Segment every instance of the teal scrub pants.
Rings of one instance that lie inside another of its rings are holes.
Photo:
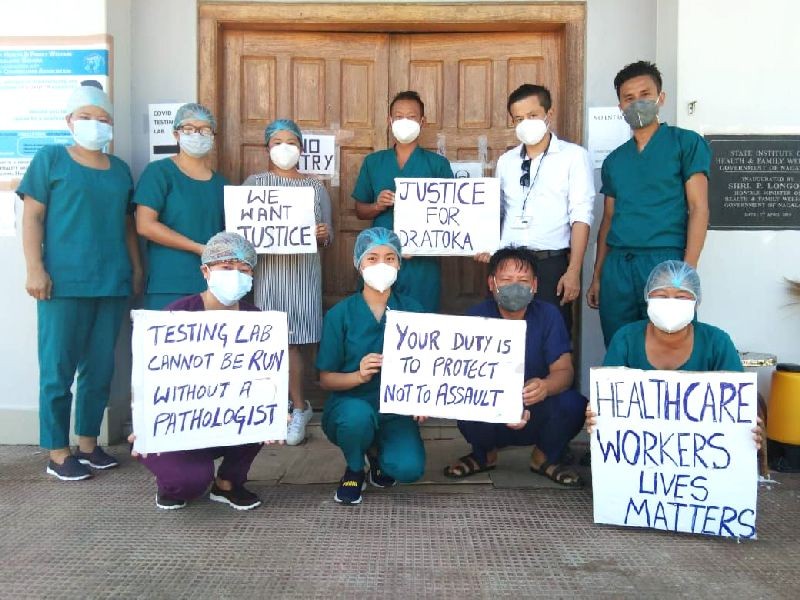
[[[162,310],[171,303],[192,294],[174,294],[158,293],[156,294],[145,294],[143,301],[143,308],[147,310]]]
[[[440,302],[441,272],[438,259],[434,257],[419,256],[403,260],[401,268],[398,273],[397,280],[393,287],[394,291],[399,294],[411,297],[421,305],[425,312],[435,313],[439,312]]]
[[[108,397],[114,367],[115,347],[122,319],[128,307],[128,297],[90,297],[86,298],[55,298],[37,302],[38,330],[38,352],[40,375],[40,445],[49,450],[69,447],[69,430],[72,399],[71,387],[77,370],[77,385],[75,411],[75,434],[81,436],[98,437]]]
[[[604,340],[607,348],[615,332],[628,323],[647,319],[647,304],[644,297],[644,289],[651,271],[658,264],[667,260],[683,260],[684,250],[675,248],[657,248],[651,249],[610,247],[603,265],[600,283],[599,313]]]
[[[356,471],[363,471],[365,454],[373,445],[377,446],[379,466],[384,473],[402,483],[410,483],[421,478],[425,469],[425,451],[417,423],[409,416],[382,414],[366,399],[352,396],[339,396],[328,400],[325,405],[322,421],[323,430],[330,441],[341,449],[349,469]]]

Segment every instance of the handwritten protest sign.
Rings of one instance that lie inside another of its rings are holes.
[[[132,347],[132,401],[133,430],[136,434],[135,449],[141,453],[173,451],[285,439],[287,430],[288,358],[287,314],[280,312],[209,311],[201,312],[179,312],[136,310],[132,312],[133,322]]]
[[[499,179],[491,178],[427,179],[395,178],[396,187],[394,206],[394,230],[400,238],[404,254],[415,255],[470,256],[484,252],[494,253],[500,246],[500,190]]]
[[[524,383],[525,321],[438,315],[387,310],[381,373],[380,412],[499,423],[519,422],[522,412],[522,390]]]
[[[315,192],[312,186],[293,187],[267,186],[224,186],[224,196],[226,231],[237,232],[254,245],[258,253],[271,254],[288,254],[315,253],[317,249],[315,230],[316,225],[314,212]]]
[[[303,133],[302,150],[298,165],[298,172],[306,174],[311,174],[320,176],[331,175],[335,175],[335,135],[323,135],[307,133]]]
[[[591,437],[591,451],[595,522],[733,537],[756,538],[757,455],[751,432],[756,423],[757,400],[756,373],[653,371],[618,368],[592,368],[590,375],[590,403],[597,415],[597,425]]]

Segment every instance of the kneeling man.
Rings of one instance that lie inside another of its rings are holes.
[[[559,463],[569,442],[581,430],[587,399],[572,388],[573,372],[570,338],[559,310],[551,304],[534,299],[537,286],[534,252],[522,247],[506,247],[492,255],[489,265],[488,285],[493,297],[471,308],[467,315],[526,321],[525,382],[521,400],[525,410],[522,423],[508,425],[482,422],[458,421],[459,429],[473,451],[445,469],[444,474],[449,477],[461,478],[496,468],[498,449],[508,446],[532,446],[530,470],[564,486],[577,487],[584,483],[577,474]]]

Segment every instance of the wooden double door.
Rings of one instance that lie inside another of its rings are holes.
[[[356,235],[370,224],[357,218],[351,194],[364,156],[376,150],[386,148],[390,141],[387,121],[388,103],[397,92],[413,88],[424,98],[427,124],[420,137],[421,146],[434,150],[443,148],[449,160],[476,160],[482,136],[488,148],[486,175],[492,175],[495,159],[517,141],[506,108],[507,95],[523,82],[544,84],[551,90],[556,108],[568,102],[564,73],[564,31],[526,32],[416,33],[351,33],[301,31],[283,32],[226,28],[220,32],[217,107],[221,123],[217,151],[219,169],[233,183],[241,183],[248,175],[269,168],[263,137],[264,127],[275,118],[293,118],[304,132],[336,135],[337,174],[325,183],[331,196],[335,242],[323,252],[323,292],[326,309],[355,290],[358,277],[352,266],[352,249]],[[486,294],[485,267],[465,258],[442,258],[442,311],[457,314]],[[555,130],[560,131],[564,112],[556,111]]]

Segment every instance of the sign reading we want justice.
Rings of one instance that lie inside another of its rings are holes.
[[[752,435],[757,417],[756,373],[645,371],[622,368],[592,368],[590,373],[591,407],[597,415],[597,423],[591,438],[591,451],[595,522],[731,537],[755,538],[756,504],[758,479],[756,450]]]

